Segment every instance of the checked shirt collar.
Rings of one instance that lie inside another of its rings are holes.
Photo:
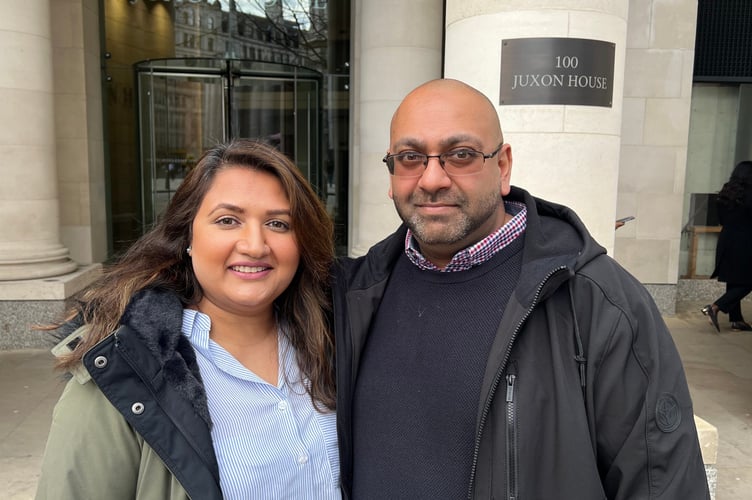
[[[523,203],[515,202],[504,202],[506,212],[513,215],[512,219],[496,231],[477,243],[456,253],[444,269],[440,269],[421,254],[417,243],[413,237],[412,232],[408,229],[405,241],[405,251],[410,261],[422,270],[429,270],[445,272],[452,272],[463,271],[484,263],[509,244],[525,231],[527,219],[526,207]]]

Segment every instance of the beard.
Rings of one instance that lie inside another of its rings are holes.
[[[490,191],[474,201],[469,202],[467,197],[461,194],[444,193],[431,196],[415,192],[408,197],[405,203],[394,198],[394,204],[399,216],[413,233],[418,242],[431,245],[444,244],[453,244],[461,241],[466,238],[479,228],[497,213],[498,209],[503,206],[503,200],[499,191]],[[429,202],[434,203],[441,202],[456,205],[459,209],[459,213],[453,215],[427,216],[419,214],[415,209],[415,205]]]

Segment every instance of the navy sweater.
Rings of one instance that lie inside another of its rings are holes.
[[[467,271],[445,273],[420,270],[402,255],[391,278],[366,345],[358,377],[354,403],[354,499],[383,498],[462,498],[467,495],[480,387],[488,354],[506,304],[519,276],[524,236],[521,236],[486,262]]]

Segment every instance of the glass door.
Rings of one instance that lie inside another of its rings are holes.
[[[146,230],[164,209],[184,177],[204,150],[225,137],[224,81],[221,75],[199,75],[161,72],[153,69],[139,74],[138,85],[140,93],[140,146],[143,222]]]
[[[143,230],[147,229],[157,220],[186,174],[205,149],[233,137],[258,138],[273,144],[292,159],[311,183],[321,192],[319,113],[320,75],[313,71],[279,64],[228,60],[172,59],[140,63],[136,67],[138,85],[140,164],[142,198]]]
[[[236,79],[232,89],[232,98],[230,106],[233,134],[240,137],[260,138],[274,145],[292,159],[310,182],[316,186],[321,184],[319,168],[318,133],[319,86],[317,81],[311,80],[273,78],[243,75]]]

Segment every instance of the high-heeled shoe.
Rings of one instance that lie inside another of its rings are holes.
[[[744,321],[734,321],[736,322],[731,322],[731,327],[733,331],[752,331],[752,326]]]
[[[706,316],[707,316],[709,321],[712,326],[714,326],[718,333],[720,333],[720,329],[717,316],[717,313],[711,304],[702,307],[701,312]]]

